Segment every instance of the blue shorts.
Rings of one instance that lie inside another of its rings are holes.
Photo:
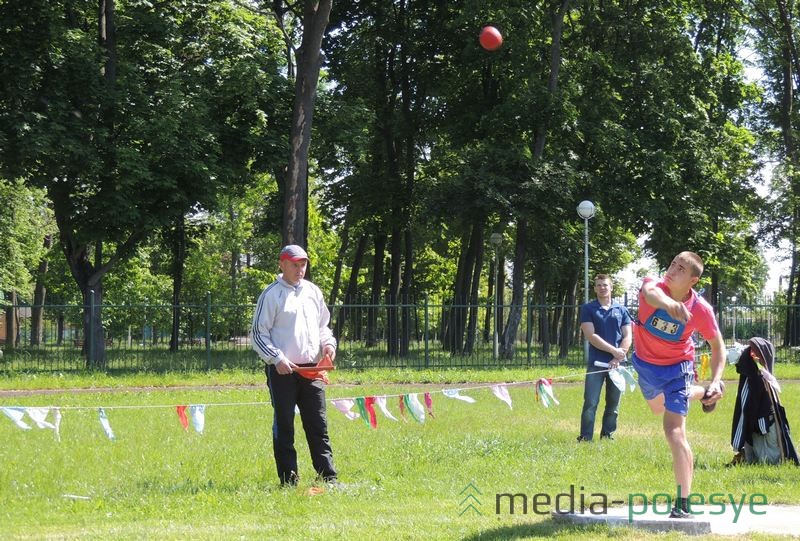
[[[633,353],[632,358],[632,364],[638,374],[638,382],[645,400],[651,400],[660,394],[664,394],[664,405],[666,410],[684,416],[688,415],[688,407],[690,387],[694,381],[694,360],[685,360],[673,365],[656,365],[642,360]]]

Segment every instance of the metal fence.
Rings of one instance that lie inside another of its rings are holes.
[[[8,306],[0,328],[0,342],[4,354],[0,359],[0,371],[79,371],[91,367],[107,371],[176,371],[225,369],[229,368],[260,369],[262,364],[252,349],[248,335],[254,305],[213,304],[209,297],[205,304],[163,305],[97,305],[103,324],[103,344],[94,344],[85,336],[82,321],[84,307],[72,305],[42,306],[41,327],[33,325],[36,306]],[[411,304],[353,304],[331,306],[332,325],[339,339],[338,369],[357,369],[374,367],[421,368],[482,368],[552,366],[583,366],[583,344],[578,321],[579,307],[572,305],[540,305],[528,300],[522,308],[522,314],[510,355],[495,345],[495,321],[506,321],[512,306],[487,303],[475,305],[456,305],[425,300]],[[753,336],[763,336],[778,346],[777,361],[798,362],[798,348],[781,347],[788,308],[785,304],[715,306],[726,344],[742,342]],[[177,343],[170,347],[173,312],[179,313],[180,324]],[[637,306],[628,305],[631,316],[636,318]],[[101,351],[104,355],[102,363],[93,363]],[[503,331],[500,327],[497,342],[503,343]],[[707,348],[700,342],[699,355]]]

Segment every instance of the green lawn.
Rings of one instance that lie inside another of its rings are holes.
[[[49,430],[22,431],[0,415],[0,539],[228,539],[391,539],[628,538],[666,538],[634,530],[565,526],[535,512],[509,514],[508,503],[496,514],[497,493],[547,494],[552,498],[574,487],[576,495],[603,493],[610,499],[627,499],[630,493],[674,492],[669,453],[660,431],[660,421],[649,413],[638,390],[623,397],[617,440],[576,444],[583,386],[558,379],[553,389],[561,405],[549,410],[536,403],[532,386],[509,387],[514,409],[495,398],[487,387],[466,393],[478,400],[474,405],[447,398],[439,392],[443,386],[476,386],[492,381],[528,381],[557,373],[517,370],[489,372],[334,372],[329,398],[432,391],[436,417],[423,424],[394,422],[378,413],[379,427],[373,431],[360,420],[349,421],[331,406],[329,415],[335,458],[345,489],[309,496],[313,478],[303,437],[298,434],[302,481],[298,489],[278,489],[271,454],[271,409],[266,402],[266,389],[170,390],[65,393],[0,398],[0,406],[83,406],[91,409],[64,409],[60,443]],[[703,414],[696,404],[689,416],[690,438],[697,462],[694,493],[766,494],[769,503],[800,503],[800,467],[724,467],[732,455],[728,444],[735,388],[732,378],[728,396],[713,414]],[[149,375],[118,378],[85,375],[54,385],[59,377],[19,377],[2,379],[2,388],[124,387],[154,384]],[[164,375],[163,384],[263,383],[258,373],[223,374]],[[183,432],[172,405],[207,403],[205,433]],[[800,383],[784,382],[783,398],[792,426],[800,427]],[[96,406],[105,406],[118,440],[108,441],[97,419]],[[461,505],[470,482],[479,491],[476,512]],[[389,400],[391,411],[398,415],[396,401]],[[110,406],[136,406],[129,409],[114,409]]]

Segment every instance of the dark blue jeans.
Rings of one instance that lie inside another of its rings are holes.
[[[580,436],[586,440],[592,440],[594,429],[596,412],[598,407],[602,388],[604,383],[606,388],[605,397],[605,407],[602,420],[601,436],[610,436],[616,431],[617,425],[618,410],[621,394],[620,390],[614,385],[606,371],[597,371],[606,369],[593,367],[586,374],[584,394],[584,401],[581,418],[581,425]]]
[[[280,375],[273,365],[266,365],[266,371],[270,396],[274,410],[273,431],[273,449],[278,476],[282,484],[294,482],[298,473],[297,456],[294,445],[295,437],[295,404],[299,408],[300,414],[314,469],[319,476],[326,481],[336,480],[337,474],[334,465],[327,425],[325,389],[325,384],[319,380],[309,380],[296,374]]]

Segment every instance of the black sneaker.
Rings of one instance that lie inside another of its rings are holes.
[[[578,442],[591,442],[591,439],[588,439],[581,435],[579,435],[576,440]]]
[[[603,439],[614,440],[614,437],[610,434],[601,434],[600,437],[601,441]]]
[[[693,514],[678,507],[673,507],[669,516],[669,518],[676,519],[694,519],[695,517]]]
[[[280,486],[283,488],[293,488],[297,486],[299,482],[299,478],[296,473],[292,471],[287,479],[281,481]]]

